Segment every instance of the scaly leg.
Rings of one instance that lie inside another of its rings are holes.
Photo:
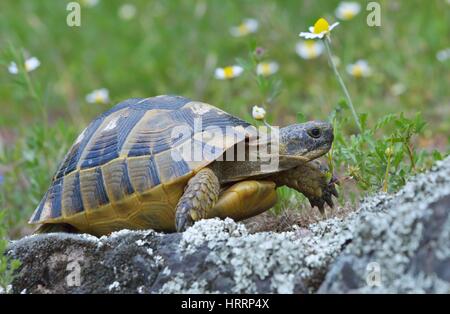
[[[317,161],[312,161],[303,165],[279,173],[270,177],[279,187],[285,185],[298,191],[305,195],[309,200],[312,207],[317,206],[320,212],[324,215],[324,204],[326,203],[331,207],[333,207],[332,195],[338,198],[338,194],[334,185],[334,178],[329,181],[327,179],[327,169]]]
[[[197,221],[206,217],[208,210],[212,208],[215,204],[217,202],[220,191],[220,186],[218,178],[212,170],[208,168],[205,168],[201,170],[193,177],[189,180],[184,192],[176,207],[176,230],[179,232],[183,231]]]

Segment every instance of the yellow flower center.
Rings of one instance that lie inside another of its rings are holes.
[[[323,18],[321,18],[315,22],[313,29],[315,34],[319,34],[323,32],[328,32],[329,30],[329,23]]]
[[[346,18],[347,20],[353,18],[355,16],[355,12],[353,10],[349,9],[344,9],[346,10],[343,10],[342,14],[345,20]]]
[[[357,65],[355,65],[352,70],[352,75],[356,77],[362,77],[363,75],[363,70],[361,66]]]
[[[244,23],[240,25],[239,24],[238,30],[239,28],[239,33],[242,35],[244,35],[248,33],[249,31],[249,30],[248,26]]]
[[[264,63],[261,65],[262,67],[261,71],[263,75],[270,75],[271,73],[271,68],[269,63]]]
[[[315,43],[313,40],[309,40],[305,42],[305,44],[306,50],[309,57],[315,57],[317,54]]]
[[[101,94],[100,93],[96,93],[94,99],[95,103],[103,103],[103,99],[104,100]]]
[[[232,66],[229,66],[224,68],[224,77],[228,79],[228,78],[232,78],[234,74],[234,71]]]

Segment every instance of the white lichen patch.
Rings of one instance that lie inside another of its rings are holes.
[[[205,280],[198,281],[191,284],[187,283],[184,277],[184,273],[177,273],[177,275],[171,280],[164,284],[158,292],[161,293],[175,293],[196,294],[200,294],[205,292],[207,284]]]
[[[111,291],[119,291],[120,289],[120,283],[118,281],[114,281],[113,283],[108,286],[108,290]]]
[[[234,285],[232,292],[237,293],[248,292],[256,292],[255,276],[263,281],[272,275],[271,286],[274,292],[293,293],[296,273],[307,281],[311,279],[321,270],[326,267],[340,251],[340,247],[351,236],[350,232],[344,225],[344,221],[335,219],[327,223],[322,223],[312,226],[312,236],[298,237],[298,233],[294,231],[279,233],[268,232],[249,235],[244,225],[235,223],[232,219],[221,220],[217,219],[199,221],[185,232],[180,243],[181,249],[186,250],[186,254],[195,254],[196,248],[207,246],[210,252],[206,258],[206,262],[211,262],[223,269],[232,264]]]
[[[136,241],[135,242],[137,246],[142,246],[146,244],[146,242],[140,239]]]
[[[198,221],[192,227],[187,229],[183,234],[180,243],[180,247],[188,252],[194,253],[196,248],[202,245],[206,242],[211,244],[212,246],[219,241],[225,240],[231,237],[238,237],[247,235],[248,233],[244,225],[235,223],[232,219],[228,218],[221,220],[218,217],[213,219],[207,219]]]
[[[163,274],[161,275],[169,276],[171,274],[171,270],[166,266],[161,273]]]
[[[94,243],[99,242],[100,239],[92,235],[84,233],[85,234],[80,234],[80,237],[84,239]]]
[[[137,293],[142,294],[146,293],[145,292],[145,286],[139,286],[137,289]]]
[[[129,235],[136,235],[142,238],[145,238],[151,235],[153,236],[162,235],[150,229],[148,230],[135,230],[123,229],[118,231],[113,232],[108,236],[103,236],[99,239],[101,240],[105,240],[113,238],[118,238],[125,237]]]
[[[294,291],[294,278],[295,278],[294,274],[275,274],[272,278],[272,287],[274,287],[276,292],[282,294],[292,294]]]
[[[439,200],[444,196],[450,195],[450,156],[447,159],[438,163],[430,172],[413,177],[399,192],[393,195],[381,194],[366,199],[362,204],[355,220],[348,220],[348,226],[352,226],[355,230],[352,242],[344,252],[357,276],[365,280],[367,272],[368,257],[378,263],[381,275],[381,281],[379,285],[362,287],[356,290],[362,292],[401,292],[405,293],[446,292],[450,291],[450,284],[437,277],[434,272],[425,273],[419,268],[414,268],[417,263],[425,263],[435,259],[444,261],[450,257],[450,216],[447,208],[447,217],[438,231],[437,239],[427,244],[429,247],[426,256],[417,256],[417,252],[422,248],[426,227],[428,233],[433,232],[427,224],[433,213],[430,208],[431,203]],[[325,284],[331,292],[341,291],[340,281],[333,276]],[[341,269],[336,268],[334,275]]]
[[[135,231],[127,229],[123,229],[121,230],[112,232],[109,236],[109,237],[104,236],[100,239],[106,238],[110,238],[111,239],[116,238],[123,237],[131,233],[135,232]]]

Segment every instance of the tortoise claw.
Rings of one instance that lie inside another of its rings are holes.
[[[333,208],[334,204],[333,203],[331,194],[325,194],[323,197],[323,198],[327,204],[328,204],[330,208]]]
[[[326,203],[330,208],[334,208],[334,203],[332,198],[333,196],[337,198],[339,197],[339,195],[336,189],[335,185],[337,182],[337,180],[334,176],[327,185],[325,183],[322,189],[322,196],[320,197],[313,197],[309,199],[312,208],[313,207],[317,207],[322,214],[324,213],[324,207]]]
[[[322,215],[324,212],[324,206],[325,202],[323,198],[310,198],[309,201],[312,208],[317,207]]]
[[[176,216],[175,223],[175,224],[177,232],[182,232],[186,230],[187,228],[193,224],[193,221],[191,217],[188,213],[189,213],[189,209],[184,206],[180,206],[182,207],[179,212],[178,211]]]
[[[336,189],[334,185],[335,184],[331,184],[329,187],[329,190],[331,194],[337,198],[339,197],[339,194]]]

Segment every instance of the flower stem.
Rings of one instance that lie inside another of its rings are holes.
[[[388,184],[389,172],[391,165],[391,159],[392,153],[389,153],[387,157],[388,158],[386,168],[384,179],[383,188],[383,192],[385,192],[385,194],[388,190]],[[392,149],[391,147],[390,149]]]
[[[354,118],[356,124],[360,132],[362,131],[362,128],[360,124],[359,119],[352,102],[350,95],[342,78],[338,71],[335,63],[333,59],[330,46],[327,38],[326,37],[323,41],[325,45],[328,57],[331,65],[341,87],[347,99],[347,102],[350,108]]]
[[[414,155],[411,145],[409,141],[409,140],[406,142],[404,142],[405,147],[406,146],[409,159],[410,159],[411,167],[413,172],[416,172],[416,167]]]

